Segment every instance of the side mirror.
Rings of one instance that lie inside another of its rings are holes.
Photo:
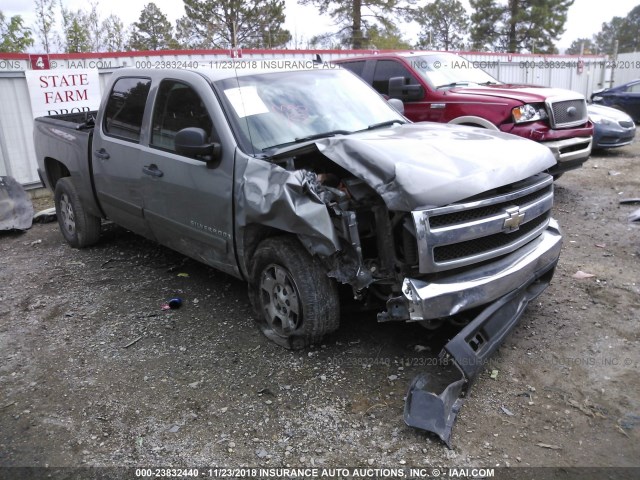
[[[393,108],[401,114],[404,115],[404,104],[401,99],[393,98],[389,98],[387,101]]]
[[[174,139],[175,150],[179,154],[207,162],[215,161],[219,159],[221,154],[221,145],[218,143],[207,143],[207,133],[202,128],[192,127],[188,127],[177,132]]]
[[[424,90],[421,85],[413,84],[408,84],[409,79],[405,77],[393,77],[389,79],[388,91],[390,98],[395,98],[404,101],[413,101],[422,99],[424,96]]]

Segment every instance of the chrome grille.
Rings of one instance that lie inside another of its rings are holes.
[[[550,119],[552,128],[567,128],[583,124],[587,122],[588,116],[586,105],[586,101],[583,99],[577,99],[553,101],[553,99],[547,100],[548,109],[550,113]]]
[[[430,218],[430,228],[436,228],[454,224],[462,223],[491,216],[502,213],[505,209],[513,205],[513,201],[509,201],[502,203],[482,206],[445,215],[434,216]],[[550,184],[547,188],[539,190],[519,198],[518,203],[522,205],[536,201],[545,196],[553,189]]]
[[[514,241],[515,237],[521,238],[538,229],[542,226],[546,227],[548,222],[549,214],[539,217],[525,224],[516,231],[507,234],[501,233],[490,235],[489,236],[454,244],[434,248],[434,259],[436,263],[440,263],[460,258],[469,257],[505,247]]]
[[[429,273],[467,266],[507,254],[534,240],[547,228],[553,203],[553,180],[548,174],[539,174],[483,198],[473,198],[444,207],[412,212],[418,238],[419,268],[421,273]]]

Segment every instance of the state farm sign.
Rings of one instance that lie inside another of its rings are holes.
[[[73,113],[86,112],[98,109],[101,97],[98,72],[95,68],[90,70],[34,70],[25,72],[30,95],[32,112],[34,117]]]

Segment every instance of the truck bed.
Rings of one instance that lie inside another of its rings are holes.
[[[103,216],[93,189],[93,181],[84,181],[80,179],[92,179],[92,153],[91,149],[93,133],[97,111],[83,112],[39,117],[34,120],[34,142],[39,165],[39,171],[45,186],[54,191],[57,180],[64,176],[70,176],[75,185],[87,211],[96,216]]]
[[[39,117],[37,121],[59,125],[76,130],[92,129],[95,125],[95,119],[97,115],[97,110],[92,111],[72,113]]]

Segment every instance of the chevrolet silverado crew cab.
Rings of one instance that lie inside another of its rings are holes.
[[[108,219],[132,231],[248,282],[257,325],[270,340],[294,350],[316,342],[340,326],[339,290],[346,290],[365,308],[377,308],[379,321],[418,322],[429,328],[452,322],[465,327],[445,347],[443,354],[452,359],[462,377],[440,395],[428,395],[424,377],[416,380],[410,391],[405,419],[411,425],[437,432],[448,443],[452,421],[433,421],[442,414],[455,417],[455,402],[521,316],[528,302],[537,297],[549,283],[560,254],[561,234],[551,215],[554,180],[544,172],[556,163],[552,153],[542,145],[496,131],[453,125],[409,122],[374,90],[345,69],[243,70],[118,70],[112,74],[98,112],[36,118],[34,137],[41,179],[53,192],[61,234],[74,247],[86,247],[99,241],[102,219]],[[424,408],[433,402],[442,402],[441,410]]]
[[[444,53],[395,53],[339,59],[335,63],[359,75],[380,93],[390,98],[396,98],[405,102],[405,115],[414,122],[429,121],[475,126],[509,133],[541,143],[551,149],[558,163],[549,170],[556,177],[566,171],[580,167],[590,157],[593,127],[589,120],[584,96],[572,91],[543,87],[507,84],[500,82],[459,55]]]

